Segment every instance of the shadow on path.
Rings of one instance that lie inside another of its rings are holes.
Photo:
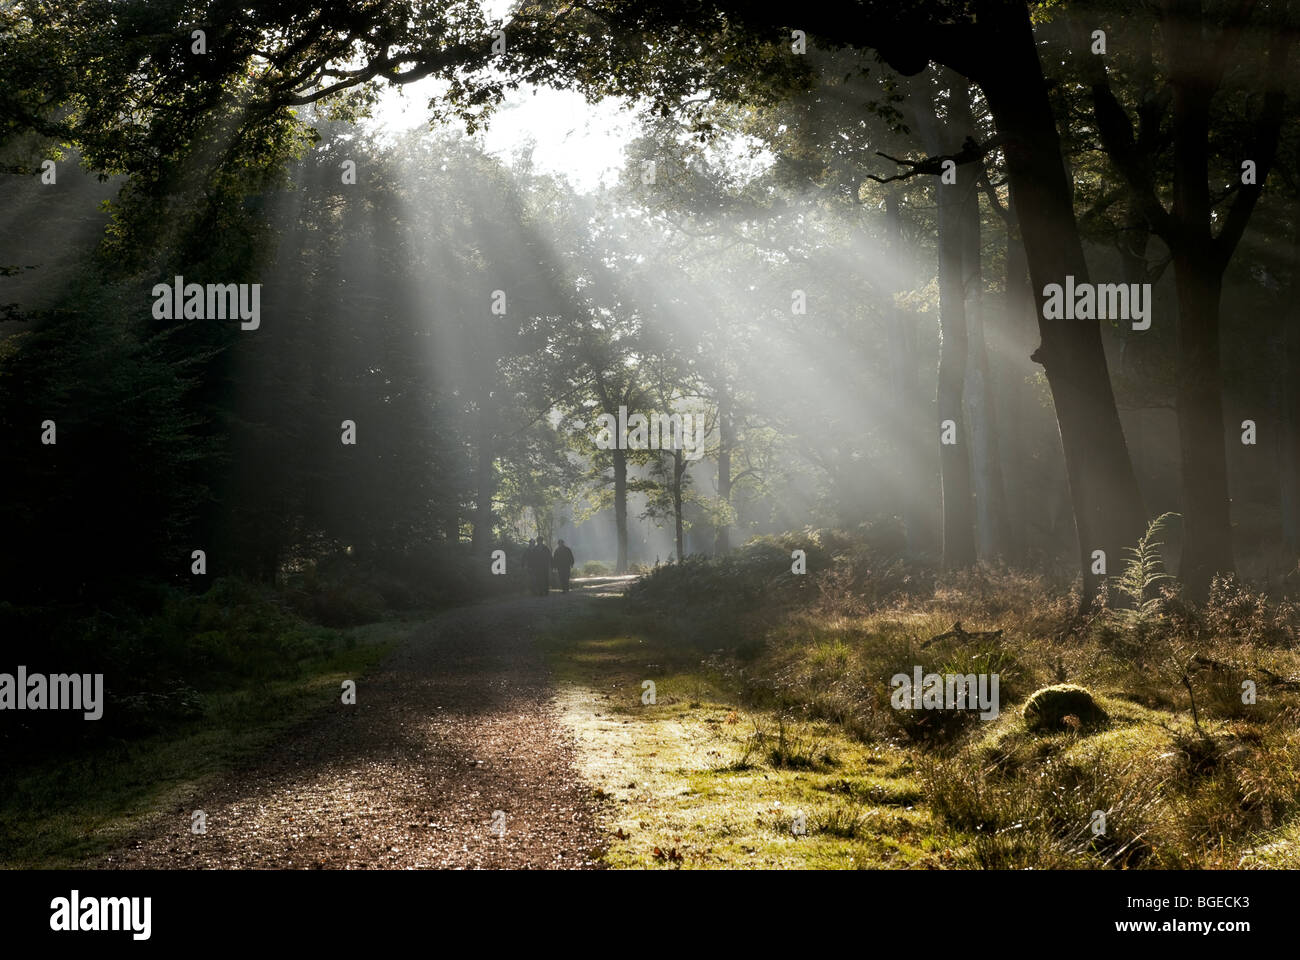
[[[369,677],[358,683],[356,705],[335,705],[295,731],[255,764],[232,772],[221,783],[158,817],[149,832],[86,865],[103,868],[307,868],[568,868],[596,866],[600,840],[594,822],[596,799],[575,771],[572,742],[558,720],[544,662],[531,641],[544,615],[589,604],[592,597],[620,592],[630,579],[602,578],[547,597],[518,597],[450,610],[423,624]],[[191,811],[205,811],[207,833],[191,833]]]

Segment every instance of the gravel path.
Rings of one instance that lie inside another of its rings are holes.
[[[524,597],[452,610],[421,626],[372,676],[358,683],[356,706],[338,705],[276,747],[256,765],[233,773],[216,787],[166,815],[149,832],[93,864],[103,868],[229,868],[240,869],[571,868],[594,867],[599,843],[592,790],[575,772],[572,743],[558,721],[545,666],[533,645],[533,623],[547,611],[587,602],[582,588],[566,596]],[[207,834],[195,835],[189,828],[192,808],[207,812]]]

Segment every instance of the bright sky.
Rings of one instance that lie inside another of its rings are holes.
[[[488,151],[508,159],[531,139],[535,144],[533,159],[539,169],[566,175],[578,189],[587,190],[608,179],[622,166],[624,145],[636,135],[635,118],[612,100],[589,106],[579,93],[542,89],[514,91],[492,119],[483,140]],[[375,109],[374,127],[393,135],[426,124],[425,106],[437,87],[434,81],[419,81],[398,89],[390,85],[381,90],[381,99]]]
[[[482,139],[487,151],[507,161],[530,142],[534,143],[533,160],[539,170],[565,176],[578,190],[587,191],[602,183],[612,183],[623,166],[625,146],[639,133],[634,114],[612,99],[589,105],[579,93],[540,88],[525,88],[508,93],[505,103],[492,117]],[[445,88],[445,82],[428,79],[402,86],[382,85],[372,124],[382,134],[394,135],[427,124],[426,105],[434,94]],[[765,151],[746,157],[747,144],[738,139],[721,149],[732,163],[763,166],[771,162],[771,155]],[[515,0],[479,0],[490,21],[505,19]]]

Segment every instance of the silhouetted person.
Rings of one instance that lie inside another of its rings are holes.
[[[575,557],[570,549],[561,538],[554,553],[552,562],[557,574],[560,587],[563,593],[569,592],[569,583],[571,570],[575,563]]]
[[[539,538],[531,553],[529,568],[532,575],[533,589],[540,597],[549,594],[549,574],[551,563],[551,553],[543,541]]]
[[[550,574],[552,562],[552,554],[545,541],[539,538],[538,544],[539,554],[538,564],[539,568],[539,592],[543,597],[549,593],[550,583]]]

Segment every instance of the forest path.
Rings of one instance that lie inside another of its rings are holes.
[[[592,789],[575,770],[573,741],[560,722],[545,664],[532,639],[552,616],[579,612],[597,595],[622,589],[623,583],[596,583],[544,598],[527,596],[452,609],[417,627],[372,675],[357,684],[356,705],[337,705],[296,731],[250,767],[230,772],[217,785],[158,818],[151,829],[91,865],[112,869],[580,868],[595,866],[600,844]],[[191,833],[191,813],[200,809],[206,814],[206,834]]]

